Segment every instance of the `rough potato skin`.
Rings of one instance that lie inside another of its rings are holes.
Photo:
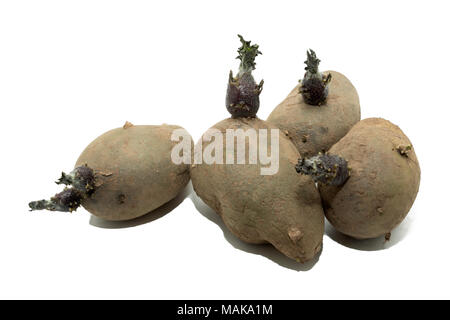
[[[194,164],[191,169],[191,176],[195,192],[203,201],[219,214],[230,231],[243,241],[256,244],[269,242],[285,255],[300,262],[304,262],[313,258],[321,249],[324,230],[324,216],[319,193],[310,177],[296,175],[295,166],[299,157],[299,153],[288,139],[280,133],[279,148],[280,157],[279,162],[279,172],[273,175],[260,175],[261,163],[253,164],[204,164]],[[237,118],[223,120],[212,127],[224,132],[228,129],[271,129],[275,127],[257,118]],[[203,141],[203,150],[210,143]],[[248,149],[248,139],[245,147]]]
[[[327,151],[330,147],[338,141],[359,121],[361,116],[360,111],[359,97],[356,90],[352,84],[345,76],[338,72],[334,71],[324,71],[324,75],[331,74],[332,78],[329,87],[329,94],[327,100],[319,106],[315,106],[307,104],[299,92],[300,84],[297,85],[284,100],[272,112],[268,117],[267,121],[278,127],[292,140],[302,157],[309,157],[321,152]]]
[[[386,120],[379,118],[370,118],[361,121],[352,128],[349,133],[331,148],[329,152],[345,158],[352,169],[350,177],[345,184],[339,187],[320,185],[320,190],[324,205],[326,216],[332,225],[339,231],[354,238],[363,239],[373,238],[387,234],[403,220],[412,206],[418,192],[420,180],[420,167],[413,148],[405,155],[400,154],[398,147],[412,144],[399,127]]]
[[[171,160],[171,148],[178,142],[171,142],[172,131],[182,127],[170,125],[153,126],[149,125],[127,125],[122,128],[114,129],[105,133],[90,143],[82,153],[77,161],[76,166],[86,164],[94,170],[96,177],[96,188],[92,196],[82,202],[83,207],[91,213],[107,220],[115,221],[132,219],[143,215],[157,208],[176,197],[189,181],[189,164],[176,165]]]

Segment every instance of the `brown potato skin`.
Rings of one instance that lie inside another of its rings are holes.
[[[350,81],[341,73],[334,71],[325,71],[324,74],[330,73],[332,77],[329,87],[329,94],[325,103],[319,106],[315,106],[307,104],[299,92],[300,84],[298,84],[282,102],[272,111],[267,120],[269,122],[280,128],[292,141],[300,153],[304,157],[308,157],[327,150],[344,136],[361,118],[359,98],[356,90]]]
[[[269,242],[285,255],[300,262],[304,262],[313,258],[321,249],[324,230],[324,216],[319,193],[310,177],[297,175],[294,168],[300,155],[293,145],[284,135],[280,133],[279,149],[280,153],[279,172],[273,175],[260,175],[261,164],[239,164],[194,164],[191,169],[191,176],[194,190],[201,199],[221,216],[225,224],[232,233],[245,242],[257,244]],[[224,132],[228,129],[276,129],[273,125],[256,118],[225,119],[212,127]],[[203,141],[203,150],[210,143]]]
[[[410,141],[399,127],[386,120],[379,118],[370,118],[361,121],[352,128],[349,133],[331,148],[329,153],[338,155],[348,160],[348,165],[352,168],[350,178],[341,187],[335,187],[319,185],[327,219],[339,231],[354,238],[361,239],[375,238],[387,234],[403,220],[412,206],[418,192],[420,181],[420,167],[415,153],[413,149],[406,156],[402,156],[396,149],[399,145],[411,145]]]
[[[171,141],[172,130],[182,127],[170,125],[153,126],[149,125],[138,125],[114,129],[103,134],[88,145],[76,162],[76,166],[86,164],[93,169],[96,175],[96,189],[92,196],[82,202],[83,207],[91,213],[101,218],[112,221],[129,220],[143,215],[159,207],[174,198],[179,194],[189,181],[190,177],[189,170],[190,164],[175,165],[171,160],[171,149],[177,143]]]

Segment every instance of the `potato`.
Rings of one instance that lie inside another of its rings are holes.
[[[290,141],[282,134],[279,139],[279,171],[273,175],[261,175],[261,168],[265,166],[259,161],[255,164],[194,164],[191,169],[191,176],[194,189],[198,196],[209,206],[221,216],[225,224],[232,233],[245,242],[258,244],[268,242],[287,256],[300,262],[304,262],[313,258],[316,253],[320,251],[324,230],[324,217],[319,194],[312,180],[306,176],[299,179],[296,175],[293,168],[299,157],[299,153]],[[212,127],[224,133],[228,129],[256,130],[263,129],[277,129],[259,118],[238,118],[223,120]],[[203,151],[211,142],[201,141]],[[249,139],[246,139],[245,149],[249,150]],[[223,150],[224,157],[227,150]],[[225,135],[224,146],[227,140]]]
[[[70,201],[78,191],[85,194],[81,201],[82,206],[91,213],[101,218],[112,221],[132,219],[143,215],[161,206],[177,196],[190,180],[189,168],[190,164],[174,164],[171,159],[171,152],[176,142],[171,141],[172,132],[176,129],[183,129],[179,126],[167,125],[156,126],[150,125],[139,125],[135,126],[127,122],[123,128],[114,129],[105,133],[89,144],[79,157],[75,165],[76,169],[69,175],[63,174],[58,183],[72,186],[54,197],[54,204],[50,201],[35,205],[39,209],[44,209],[64,211],[72,211],[76,209],[76,203]],[[89,183],[85,183],[84,176],[93,179]],[[87,171],[91,169],[91,176]]]
[[[345,160],[351,169],[349,178],[342,184],[332,182],[341,177],[338,169],[334,175],[329,173],[330,183],[319,182],[319,187],[324,206],[326,217],[337,230],[345,234],[358,239],[376,238],[384,234],[389,240],[391,230],[395,228],[405,218],[413,204],[419,189],[420,177],[420,169],[418,161],[410,140],[406,136],[397,126],[386,120],[379,118],[372,118],[361,121],[352,128],[349,133],[330,149],[329,154],[336,155]],[[307,170],[305,160],[300,169]],[[316,168],[321,165],[316,161]]]
[[[351,128],[355,124],[360,120],[360,109],[359,98],[356,90],[350,81],[341,73],[334,71],[325,71],[324,75],[320,75],[326,83],[325,89],[325,97],[315,99],[321,102],[316,105],[312,105],[305,102],[304,83],[298,84],[280,104],[272,111],[267,120],[270,123],[280,128],[292,141],[302,156],[308,157],[327,150],[344,136]]]
[[[233,118],[223,120],[213,126],[217,136],[208,131],[196,146],[194,158],[196,162],[191,169],[191,176],[194,190],[201,199],[221,216],[225,224],[233,234],[245,242],[257,244],[269,242],[283,254],[300,262],[304,262],[313,258],[315,254],[321,250],[324,230],[324,216],[319,194],[312,179],[295,175],[294,166],[300,155],[293,144],[284,135],[280,136],[278,128],[256,117],[263,81],[258,86],[250,73],[255,67],[254,59],[259,52],[258,47],[240,37],[242,46],[238,51],[241,63],[239,72],[235,78],[231,76],[229,80],[226,101],[226,105]],[[234,136],[228,135],[230,132],[238,136],[235,149],[230,151],[228,145],[234,145]],[[261,154],[268,156],[278,164],[275,169]],[[267,140],[264,144],[267,148],[267,152],[262,152],[261,141],[267,133]],[[206,152],[216,157],[215,161],[204,161]],[[245,152],[246,158],[239,157],[238,148]],[[258,156],[250,156],[252,149]],[[244,133],[250,137],[245,138]]]

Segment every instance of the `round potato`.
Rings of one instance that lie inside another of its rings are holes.
[[[411,208],[418,192],[420,180],[420,169],[417,157],[410,141],[399,127],[386,120],[379,118],[369,118],[361,121],[352,128],[349,133],[329,150],[329,154],[336,155],[346,160],[351,171],[350,176],[345,183],[339,186],[335,186],[319,183],[320,192],[323,200],[326,217],[337,230],[352,237],[360,239],[374,238],[383,235],[389,238],[391,230],[401,223]]]
[[[84,208],[96,216],[109,220],[127,220],[141,216],[159,207],[174,198],[179,194],[189,181],[190,177],[189,170],[190,164],[173,164],[171,157],[171,152],[176,142],[170,141],[173,130],[182,128],[174,125],[135,125],[127,124],[122,128],[114,129],[105,133],[89,144],[79,157],[76,163],[76,167],[86,165],[95,171],[95,190],[90,196],[83,199],[82,204]]]

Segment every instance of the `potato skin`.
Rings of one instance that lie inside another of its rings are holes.
[[[176,197],[189,181],[190,177],[189,170],[190,164],[175,165],[171,160],[171,149],[177,143],[171,141],[172,130],[182,127],[170,125],[153,126],[149,125],[131,125],[109,131],[100,136],[88,145],[76,162],[76,166],[86,164],[93,169],[96,175],[96,189],[92,196],[82,202],[83,207],[91,213],[106,220],[116,221],[132,219],[143,215],[157,208]]]
[[[410,141],[399,127],[386,120],[379,118],[370,118],[361,121],[352,128],[349,133],[331,148],[329,152],[345,158],[352,169],[350,177],[345,184],[339,187],[321,185],[319,186],[324,205],[326,216],[332,225],[339,231],[354,238],[363,239],[373,238],[387,234],[403,220],[412,206],[418,192],[420,180],[420,167],[413,148],[406,156],[400,154],[396,147],[411,145]]]
[[[300,262],[304,262],[313,258],[321,248],[324,229],[324,216],[319,193],[310,177],[296,175],[295,166],[299,157],[299,153],[288,139],[280,133],[279,146],[279,172],[273,175],[260,175],[261,163],[251,164],[194,164],[191,169],[191,176],[195,192],[203,201],[219,214],[230,231],[243,241],[255,244],[269,242],[285,255]],[[224,132],[228,129],[276,129],[275,127],[257,118],[237,118],[223,120],[212,127]],[[203,150],[210,143],[203,141]]]
[[[304,157],[309,157],[321,152],[326,151],[334,144],[338,141],[359,121],[361,116],[360,109],[359,98],[356,90],[352,84],[345,76],[338,72],[334,71],[325,71],[324,74],[331,74],[332,78],[329,87],[329,94],[325,103],[319,106],[315,106],[307,104],[299,92],[300,84],[297,85],[284,100],[272,112],[266,121],[280,128],[292,141],[300,153]]]

